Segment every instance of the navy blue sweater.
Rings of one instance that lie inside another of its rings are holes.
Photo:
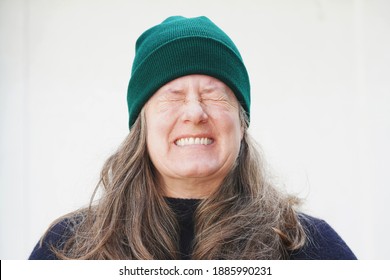
[[[290,252],[290,259],[295,260],[349,260],[356,259],[356,256],[336,232],[324,221],[301,213],[300,220],[307,234],[307,241],[304,247],[296,251]],[[200,200],[192,199],[175,199],[169,198],[168,201],[169,204],[177,214],[181,230],[180,235],[180,250],[182,259],[189,259],[191,252],[191,246],[194,236],[194,227],[193,214]],[[32,260],[53,260],[57,259],[55,255],[50,249],[52,245],[57,248],[61,248],[64,243],[72,234],[72,230],[69,226],[69,223],[64,220],[54,226],[45,237],[41,247],[39,242],[35,247],[29,258]]]

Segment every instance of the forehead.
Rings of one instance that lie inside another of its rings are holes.
[[[223,82],[211,76],[196,74],[192,74],[194,75],[189,75],[180,77],[169,82],[162,86],[161,88],[167,88],[174,87],[185,86],[189,84],[194,84],[205,87],[210,86],[215,87],[228,88]]]

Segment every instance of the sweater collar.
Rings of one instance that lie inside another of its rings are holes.
[[[191,218],[194,213],[197,207],[203,199],[189,199],[177,198],[167,197],[165,198],[168,204],[178,217],[189,218],[190,216]]]

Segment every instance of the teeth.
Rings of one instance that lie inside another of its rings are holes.
[[[191,137],[189,138],[183,138],[176,140],[175,144],[179,146],[194,145],[209,145],[213,143],[213,140],[209,138],[195,138]]]

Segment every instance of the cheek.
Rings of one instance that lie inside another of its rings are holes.
[[[156,120],[151,112],[154,112],[148,108],[146,111],[145,117],[146,121],[146,141],[147,149],[151,158],[153,159],[156,152],[156,139],[160,138],[156,129],[157,125]]]
[[[166,149],[162,144],[161,138],[156,131],[157,130],[153,130],[147,135],[147,139],[146,146],[147,144],[147,149],[150,159],[155,167],[159,170],[161,165],[160,162],[162,158],[165,158],[166,150]]]
[[[158,155],[160,156],[164,155],[169,148],[169,134],[170,128],[166,119],[160,115],[161,116],[152,116],[148,115],[146,120],[147,128],[147,148],[151,157]]]
[[[223,114],[219,117],[220,119],[219,123],[222,124],[221,129],[221,133],[222,133],[229,136],[228,138],[235,141],[241,141],[243,134],[243,129],[240,122],[239,117],[234,114]]]
[[[163,135],[158,128],[158,124],[154,121],[151,121],[147,123],[147,144],[148,150],[155,150],[162,139],[162,135]]]

